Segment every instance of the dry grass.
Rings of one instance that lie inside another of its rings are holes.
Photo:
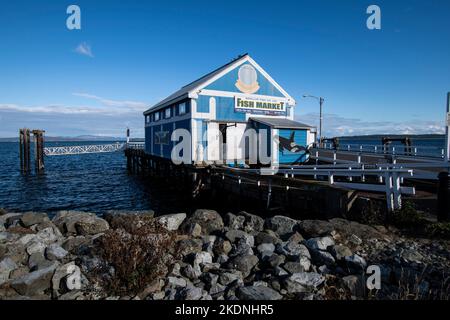
[[[97,273],[100,278],[100,282],[102,286],[109,294],[118,295],[125,295],[136,294],[142,290],[156,278],[166,273],[169,266],[177,254],[176,243],[176,233],[170,232],[163,228],[151,217],[127,216],[116,220],[114,226],[117,229],[108,231],[104,236],[100,238],[97,247],[97,251],[103,262],[102,266]]]

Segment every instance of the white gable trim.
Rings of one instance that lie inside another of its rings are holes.
[[[288,101],[288,104],[292,106],[295,105],[295,99],[292,98],[274,79],[260,66],[247,54],[243,59],[240,59],[235,62],[207,81],[200,84],[196,87],[189,91],[189,97],[196,97],[200,92],[203,89],[223,76],[246,62],[250,63],[276,88],[281,92]]]

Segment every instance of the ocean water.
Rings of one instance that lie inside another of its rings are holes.
[[[52,212],[60,210],[77,210],[88,211],[101,214],[108,210],[143,210],[152,209],[160,213],[181,212],[186,206],[169,185],[154,185],[146,179],[128,174],[126,167],[126,159],[123,152],[45,157],[45,169],[43,173],[35,174],[33,161],[30,174],[25,175],[20,172],[19,148],[18,143],[0,142],[0,208],[5,208],[12,211],[37,211]],[[46,142],[46,146],[52,146],[111,143],[112,142]],[[32,161],[35,160],[31,149]]]

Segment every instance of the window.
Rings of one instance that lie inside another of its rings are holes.
[[[165,110],[165,117],[166,119],[171,117],[171,109],[170,107],[166,109]]]
[[[154,115],[154,121],[159,121],[160,117],[160,116],[159,112],[155,112]]]
[[[181,115],[186,113],[186,103],[183,103],[179,104],[179,114]]]
[[[150,123],[150,117],[151,116],[147,115],[145,117],[145,122],[146,124]]]

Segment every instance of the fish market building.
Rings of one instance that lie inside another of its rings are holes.
[[[188,141],[183,142],[189,145],[190,150],[182,150],[184,158],[191,164],[218,162],[230,164],[239,164],[248,163],[254,149],[258,151],[258,163],[265,163],[260,158],[260,154],[265,154],[265,158],[269,158],[271,164],[292,164],[305,162],[308,158],[307,148],[315,141],[315,128],[294,120],[294,109],[296,102],[272,77],[247,54],[245,54],[185,86],[144,112],[145,120],[145,152],[150,155],[171,160],[173,148],[181,141],[173,134],[178,128],[189,133]],[[249,132],[257,134],[250,137]]]

